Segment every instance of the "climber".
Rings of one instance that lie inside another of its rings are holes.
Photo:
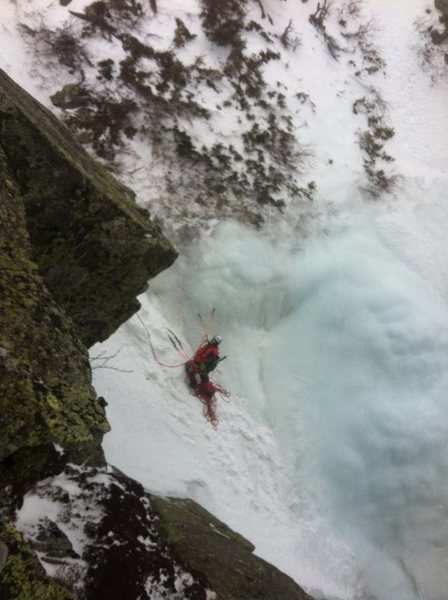
[[[209,373],[217,367],[218,363],[224,358],[220,358],[219,348],[222,338],[218,335],[216,335],[199,347],[193,358],[186,363],[186,370],[190,381],[189,383],[191,388],[196,389],[204,382],[204,383],[209,381]]]
[[[206,420],[210,422],[215,430],[218,425],[218,418],[216,410],[216,396],[219,396],[226,401],[229,401],[230,396],[227,390],[209,378],[209,373],[215,369],[219,362],[227,357],[220,357],[219,346],[222,340],[220,336],[216,335],[213,338],[200,345],[193,358],[189,360],[185,363],[186,370],[189,380],[189,385],[192,390],[192,394],[198,398],[203,404],[203,413]]]
[[[209,374],[225,357],[220,357],[219,348],[222,338],[216,335],[208,341],[207,334],[215,309],[212,309],[199,346],[192,359],[188,356],[176,334],[168,329],[168,336],[174,347],[182,357],[183,362],[179,364],[168,364],[159,360],[156,354],[150,335],[143,322],[139,319],[146,331],[153,356],[156,362],[163,367],[172,368],[185,367],[192,394],[201,401],[203,408],[203,415],[215,430],[218,425],[218,418],[216,408],[218,397],[229,403],[231,394],[219,384],[210,379]]]

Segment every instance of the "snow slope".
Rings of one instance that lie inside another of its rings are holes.
[[[179,229],[202,218],[192,209],[185,218],[162,203],[154,207],[153,167],[146,147],[136,140],[122,176],[139,193],[139,200],[162,218],[183,251],[176,265],[153,281],[148,292],[140,298],[143,309],[104,344],[94,347],[91,354],[96,389],[107,398],[112,432],[105,437],[108,460],[153,491],[195,499],[255,544],[257,553],[291,575],[316,598],[348,600],[448,600],[445,564],[448,557],[447,499],[447,369],[448,263],[445,234],[448,221],[446,157],[448,146],[447,83],[421,68],[421,45],[416,20],[438,21],[431,4],[417,0],[363,0],[361,15],[352,14],[346,28],[353,31],[373,17],[372,41],[386,65],[369,76],[363,69],[363,54],[340,32],[351,3],[335,2],[327,31],[347,49],[336,62],[328,52],[321,34],[307,21],[317,2],[264,0],[263,7],[274,23],[270,26],[261,18],[258,4],[251,5],[252,16],[269,30],[282,32],[291,20],[301,44],[295,51],[282,49],[282,60],[265,68],[265,79],[284,82],[297,136],[313,150],[303,181],[316,181],[317,191],[312,205],[290,201],[281,215],[269,210],[267,224],[257,232],[228,215],[208,215],[207,227],[187,229],[187,235],[178,235]],[[180,359],[167,338],[166,328],[174,330],[190,352],[196,345],[211,307],[217,308],[213,329],[224,337],[223,353],[228,355],[215,378],[233,394],[230,403],[218,401],[219,427],[215,432],[202,416],[200,403],[187,392],[182,369],[161,368],[152,357],[145,323],[160,360],[175,365]],[[383,101],[373,109],[395,133],[384,148],[396,160],[385,166],[400,177],[393,193],[372,201],[363,191],[367,184],[358,132],[368,130],[367,114],[353,112],[357,99],[377,100],[379,92]],[[2,64],[24,86],[46,98],[30,70],[32,61],[15,33],[2,38]],[[160,1],[157,19],[160,47],[167,47],[174,16],[180,16],[199,34],[197,2]],[[195,123],[192,129],[199,143],[228,137],[238,144],[237,115],[231,108],[224,113],[216,109],[205,130]],[[18,6],[8,1],[4,24],[12,32]],[[4,57],[5,39],[24,58],[19,65]],[[60,19],[57,2],[41,4],[48,18]],[[208,44],[206,58],[219,64],[223,56]],[[310,102],[293,104],[297,89],[309,96]],[[207,42],[199,35],[191,52]],[[217,99],[211,94],[201,100],[211,105]],[[73,8],[79,10],[88,3],[74,0]]]

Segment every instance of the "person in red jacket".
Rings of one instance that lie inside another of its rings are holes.
[[[194,389],[198,388],[201,384],[209,381],[209,373],[215,369],[220,360],[219,346],[222,340],[222,338],[218,335],[216,335],[198,348],[194,356],[186,365],[186,369],[190,380],[190,386]]]

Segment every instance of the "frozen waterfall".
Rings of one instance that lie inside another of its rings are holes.
[[[448,307],[437,290],[431,287],[403,250],[364,219],[339,220],[304,242],[302,249],[292,248],[290,242],[277,243],[233,223],[221,225],[214,236],[190,248],[175,267],[158,277],[145,301],[142,313],[150,324],[156,307],[193,347],[201,328],[197,314],[205,315],[216,306],[214,329],[224,337],[224,352],[229,355],[217,377],[233,392],[232,406],[219,405],[221,424],[216,434],[201,419],[200,408],[185,390],[182,373],[161,373],[148,356],[142,365],[146,382],[135,386],[135,400],[113,399],[110,412],[113,428],[105,443],[110,460],[145,483],[167,493],[190,494],[258,544],[256,550],[317,594],[345,599],[374,597],[380,600],[439,600],[446,597],[448,548],[448,450],[448,370]],[[135,318],[120,335],[141,354],[146,341]],[[152,446],[154,431],[158,442],[167,447],[166,456],[142,458],[143,447]],[[128,413],[138,407],[138,418],[152,423],[139,432]],[[163,323],[158,324],[159,343],[174,362],[178,358],[163,339]],[[129,434],[126,454],[114,451],[116,439]],[[154,404],[170,405],[168,416]],[[98,375],[97,387],[102,390],[103,373]],[[241,436],[250,440],[242,451]],[[160,442],[160,427],[167,429]]]

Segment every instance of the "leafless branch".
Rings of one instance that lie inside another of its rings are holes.
[[[102,351],[96,356],[90,358],[92,370],[101,368],[105,369],[109,369],[120,372],[125,373],[132,373],[132,370],[123,369],[107,364],[112,360],[117,357],[123,348],[122,345],[115,353],[110,355],[106,355],[106,350]],[[95,361],[98,361],[98,364],[94,364]]]

